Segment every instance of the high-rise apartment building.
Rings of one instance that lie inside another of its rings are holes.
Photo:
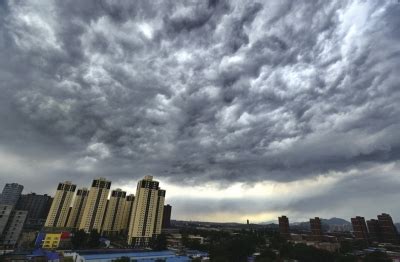
[[[127,234],[128,233],[129,225],[131,218],[133,215],[134,206],[135,196],[132,194],[131,194],[126,197],[126,198],[123,210],[123,214],[122,225],[121,231],[125,234]]]
[[[380,232],[379,223],[377,219],[371,219],[367,221],[367,224],[369,233],[369,237],[370,241],[375,242],[380,242],[382,241],[382,237]]]
[[[100,232],[103,222],[108,197],[111,185],[111,181],[109,181],[104,178],[99,178],[94,180],[93,180],[91,188],[90,187],[88,198],[83,213],[81,222],[79,228],[89,232],[93,230]]]
[[[158,181],[154,181],[152,176],[145,176],[144,179],[138,182],[136,194],[135,198],[134,211],[130,224],[128,238],[128,244],[136,247],[143,246],[147,246],[152,238],[157,237],[161,232],[163,209],[165,197],[165,190],[160,189]]]
[[[59,183],[56,191],[55,196],[46,220],[45,225],[47,227],[65,227],[67,223],[69,209],[73,199],[74,193],[76,189],[76,185],[72,184],[69,180],[63,183]]]
[[[279,230],[280,234],[283,238],[288,239],[290,238],[290,234],[289,221],[288,217],[284,216],[280,216],[282,217],[278,217],[279,226]]]
[[[28,215],[24,227],[28,229],[33,229],[40,230],[44,225],[52,203],[53,198],[47,194],[41,195],[33,193],[29,194],[21,195],[21,196],[16,206],[16,210],[23,210],[28,211]]]
[[[13,206],[11,205],[6,205],[0,204],[0,236],[1,236],[6,228],[7,224],[13,210]]]
[[[172,209],[171,205],[167,204],[169,205],[164,205],[163,217],[162,222],[162,228],[170,228],[171,224],[171,215]]]
[[[126,192],[120,189],[112,190],[110,198],[108,202],[103,225],[102,230],[106,235],[115,235],[120,233],[123,228],[123,215],[124,209],[126,202]]]
[[[312,236],[314,241],[322,241],[322,236],[323,238],[322,231],[322,226],[321,221],[319,217],[315,217],[314,219],[310,219],[310,224],[311,234]]]
[[[378,218],[379,230],[382,237],[382,241],[386,243],[390,243],[395,244],[399,243],[399,238],[397,230],[390,215],[385,213],[381,213],[383,214],[377,216]]]
[[[353,226],[353,232],[356,240],[369,241],[369,238],[367,226],[365,221],[364,217],[356,216],[355,218],[351,218],[352,228]]]
[[[1,244],[6,247],[11,248],[15,247],[18,241],[22,231],[28,212],[29,211],[17,210],[13,210],[8,221],[6,228],[5,228],[1,237]]]
[[[0,204],[7,205],[11,205],[15,206],[17,203],[20,197],[24,187],[21,185],[17,183],[8,183],[4,186],[0,199]]]
[[[74,228],[78,228],[82,219],[83,214],[83,210],[84,210],[86,205],[89,193],[89,190],[86,188],[82,188],[77,190],[77,193],[74,200],[73,205],[70,212],[67,224],[67,227]]]

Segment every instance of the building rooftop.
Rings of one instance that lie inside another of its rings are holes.
[[[170,251],[144,252],[123,252],[119,251],[114,253],[112,252],[98,252],[94,253],[86,252],[76,252],[78,253],[87,260],[99,260],[110,259],[110,260],[123,257],[127,257],[137,259],[168,259],[165,261],[172,262],[177,262],[190,261],[189,257],[183,256],[176,256],[174,252]]]

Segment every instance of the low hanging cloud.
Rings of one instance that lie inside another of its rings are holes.
[[[105,0],[52,2],[53,1],[1,1],[0,10],[0,153],[18,163],[0,171],[1,178],[12,176],[21,180],[27,173],[33,173],[49,187],[60,180],[87,181],[100,174],[119,182],[139,178],[149,173],[173,183],[197,184],[212,181],[223,184],[236,182],[253,183],[260,181],[284,182],[299,181],[334,172],[345,172],[398,162],[400,155],[400,76],[397,71],[400,66],[400,5],[395,1],[233,1],[111,1]],[[32,184],[31,188],[38,190],[41,186]]]

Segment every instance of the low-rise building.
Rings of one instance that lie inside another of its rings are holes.
[[[103,262],[108,262],[116,260],[124,257],[129,259],[129,261],[135,261],[139,262],[143,261],[150,262],[154,261],[177,262],[188,262],[192,260],[187,256],[180,256],[171,251],[145,252],[135,252],[134,250],[126,251],[120,251],[112,251],[98,252],[100,251],[92,252],[64,252],[64,257],[72,257],[73,261],[86,262],[90,261]]]
[[[68,231],[63,230],[59,230],[43,231],[38,234],[35,242],[35,246],[36,248],[40,248],[40,247],[47,250],[62,249],[67,249],[71,247],[71,233]]]

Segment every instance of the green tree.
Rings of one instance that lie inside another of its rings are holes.
[[[155,237],[154,237],[150,243],[150,247],[154,250],[159,251],[166,250],[167,248],[167,238],[165,234],[163,233]]]
[[[81,230],[74,232],[73,236],[71,238],[71,243],[74,249],[79,249],[84,248],[86,247],[87,239],[88,241],[88,236],[85,231],[81,229]]]
[[[251,241],[252,240],[241,236],[231,239],[225,239],[216,245],[212,245],[210,249],[210,255],[211,261],[219,261],[238,262],[247,261],[247,257],[252,254],[255,250],[255,242]]]
[[[363,261],[368,262],[388,262],[392,261],[388,256],[387,254],[382,252],[377,251],[375,252],[370,253],[365,256]]]
[[[290,249],[288,253],[288,258],[295,259],[301,261],[312,261],[319,262],[317,261],[326,262],[333,261],[335,260],[335,256],[333,253],[302,244],[297,244],[290,248]]]
[[[336,257],[335,262],[357,262],[358,260],[358,258],[356,256],[352,255],[337,255],[337,259]]]
[[[100,240],[99,240],[101,236],[100,235],[97,230],[92,230],[89,235],[89,238],[87,242],[87,246],[90,248],[98,248],[100,245]]]

